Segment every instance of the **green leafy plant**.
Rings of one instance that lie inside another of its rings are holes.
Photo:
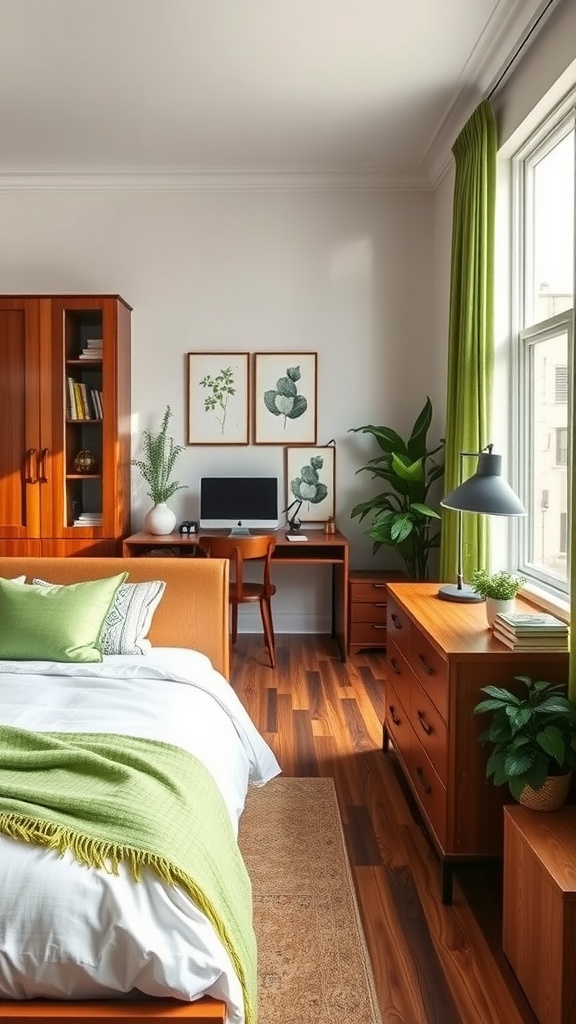
[[[301,469],[301,476],[293,479],[290,484],[291,493],[298,499],[309,504],[318,504],[327,497],[328,493],[327,485],[320,480],[318,471],[323,468],[324,460],[322,456],[313,456],[308,464],[304,465]]]
[[[523,697],[517,696],[507,689],[491,686],[481,688],[488,698],[475,705],[474,714],[493,713],[490,726],[478,737],[483,744],[492,744],[493,749],[486,766],[486,775],[498,786],[507,783],[514,798],[518,800],[524,787],[528,785],[535,790],[541,789],[549,775],[564,775],[576,766],[576,705],[561,694],[563,687],[522,675],[513,677],[526,686],[527,694]]]
[[[184,451],[184,446],[177,445],[168,433],[168,426],[169,420],[172,415],[169,404],[164,414],[160,429],[157,433],[153,433],[146,429],[142,430],[142,458],[132,460],[132,464],[138,468],[149,487],[148,494],[154,504],[164,503],[170,499],[176,491],[188,487],[170,479],[176,460],[180,453]]]
[[[300,366],[286,368],[286,376],[279,378],[276,383],[276,390],[272,389],[265,391],[263,398],[265,405],[269,412],[276,416],[284,416],[284,430],[287,420],[299,418],[306,410],[308,406],[307,398],[298,394],[296,383],[301,377]]]
[[[236,389],[232,366],[221,370],[219,374],[215,376],[208,374],[198,383],[201,387],[209,389],[210,393],[204,398],[204,408],[207,413],[213,412],[220,425],[222,434],[224,434],[228,401],[230,397],[236,394]]]
[[[506,570],[500,570],[492,574],[484,569],[478,569],[473,574],[471,583],[474,591],[483,597],[498,600],[510,600],[514,598],[525,582],[525,578],[512,574]]]
[[[402,558],[410,577],[416,580],[427,580],[429,573],[429,552],[440,545],[440,531],[431,529],[432,521],[441,519],[438,511],[428,504],[428,494],[433,483],[442,477],[445,465],[435,457],[444,449],[444,439],[431,449],[427,449],[427,436],[432,417],[432,405],[429,396],[415,422],[407,442],[392,427],[369,425],[350,429],[351,431],[371,434],[383,452],[356,471],[372,473],[372,479],[382,479],[388,486],[385,490],[371,498],[356,505],[351,512],[351,518],[358,517],[361,523],[369,515],[374,516],[366,533],[374,542],[374,553],[384,545],[395,547]]]

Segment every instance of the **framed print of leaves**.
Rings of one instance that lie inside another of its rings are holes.
[[[317,366],[317,353],[265,353],[260,352],[254,354],[254,444],[301,444],[316,445]]]
[[[191,352],[188,357],[188,445],[247,445],[249,441],[249,353]]]
[[[322,522],[335,517],[335,447],[330,445],[317,447],[290,447],[286,449],[287,506],[296,499],[302,502],[297,514],[301,522]]]

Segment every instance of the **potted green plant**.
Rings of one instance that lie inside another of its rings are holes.
[[[384,545],[393,547],[403,560],[409,577],[415,580],[427,580],[429,575],[429,553],[440,544],[440,531],[432,529],[432,523],[440,519],[439,512],[427,502],[431,485],[442,477],[445,465],[437,457],[444,447],[443,438],[432,448],[427,448],[427,436],[432,417],[432,405],[428,396],[425,405],[417,417],[407,442],[392,427],[369,425],[351,428],[351,432],[372,434],[382,452],[356,472],[370,472],[373,478],[385,482],[385,489],[367,500],[355,505],[350,514],[361,522],[368,516],[372,517],[366,533],[374,541],[373,552],[377,552]]]
[[[148,532],[158,535],[165,535],[171,533],[176,523],[176,516],[166,503],[178,490],[188,487],[171,479],[175,463],[180,453],[184,451],[184,446],[178,445],[168,433],[168,424],[172,415],[170,406],[168,405],[163,417],[160,429],[156,434],[145,428],[142,432],[142,459],[132,459],[132,464],[139,469],[148,486],[148,494],[154,504],[145,517],[144,526]]]
[[[511,573],[506,570],[501,570],[491,573],[484,569],[478,569],[472,575],[472,586],[475,592],[486,599],[486,613],[488,625],[492,626],[497,613],[505,613],[512,609],[514,598],[525,582],[525,578]]]
[[[563,695],[563,686],[521,675],[514,677],[526,687],[527,693],[520,697],[507,689],[489,685],[481,689],[488,696],[474,707],[474,714],[493,713],[490,725],[480,734],[479,741],[493,746],[486,766],[486,774],[498,786],[507,783],[513,797],[521,803],[534,809],[551,810],[561,806],[567,796],[572,771],[576,765],[576,705]]]

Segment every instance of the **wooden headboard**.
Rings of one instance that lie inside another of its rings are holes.
[[[66,584],[110,576],[128,571],[126,582],[138,582],[154,579],[166,581],[166,589],[156,611],[148,637],[153,645],[162,646],[191,647],[209,656],[215,669],[229,679],[229,561],[224,559],[160,558],[94,558],[84,557],[62,558],[0,557],[0,577],[10,578],[25,574],[29,583],[34,576],[53,583]]]

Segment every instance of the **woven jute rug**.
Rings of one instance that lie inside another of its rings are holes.
[[[316,778],[277,778],[261,789],[252,789],[240,824],[240,845],[253,885],[255,931],[258,942],[259,1024],[381,1024],[367,948],[362,930],[333,780]]]

